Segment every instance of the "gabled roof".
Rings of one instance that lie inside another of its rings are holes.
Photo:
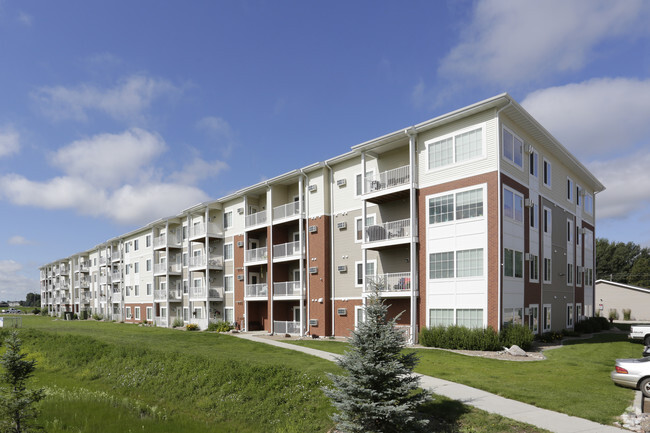
[[[628,285],[616,282],[609,281],[609,280],[600,279],[595,282],[597,284],[601,283],[602,284],[606,284],[619,287],[625,289],[634,290],[650,294],[650,289],[636,286]]]

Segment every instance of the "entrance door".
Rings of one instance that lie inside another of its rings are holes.
[[[293,309],[293,321],[296,322],[300,323],[301,319],[300,318],[300,306],[294,306]]]

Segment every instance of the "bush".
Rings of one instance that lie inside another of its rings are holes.
[[[574,330],[579,333],[592,333],[610,329],[610,323],[606,318],[602,317],[590,317],[575,324]]]
[[[102,315],[98,313],[94,313],[92,316],[92,317],[94,320],[99,321],[103,320],[103,315]]]
[[[227,332],[234,328],[233,327],[229,322],[221,321],[220,321],[213,323],[209,323],[207,331],[222,332]]]
[[[184,327],[183,326],[183,321],[180,317],[176,317],[172,323],[172,328]]]
[[[628,321],[631,320],[631,309],[625,309],[621,310],[623,311],[624,320]]]
[[[41,310],[40,313],[42,316],[46,316],[48,315],[48,311],[47,308],[45,308]]]
[[[615,309],[610,309],[609,312],[608,317],[610,320],[617,320],[619,319],[619,315],[617,310]]]
[[[199,328],[198,324],[192,323],[190,323],[186,325],[186,330],[189,331],[195,331],[199,330]]]
[[[427,328],[423,328],[420,333],[420,342],[423,346],[462,350],[499,350],[501,347],[498,334],[491,327],[485,328],[477,328],[471,329],[454,325],[448,327],[438,326]]]
[[[32,314],[37,315],[39,315],[41,312],[42,311],[38,308],[34,308],[32,311]]]
[[[525,350],[529,350],[534,339],[534,335],[528,327],[522,325],[513,324],[504,327],[500,333],[500,346],[511,347],[512,345],[516,345]]]
[[[552,331],[550,332],[546,332],[535,337],[536,340],[543,343],[551,343],[553,342],[562,340],[564,336],[560,333]]]
[[[78,316],[77,313],[74,313],[72,317],[74,321],[75,320],[78,320]]]

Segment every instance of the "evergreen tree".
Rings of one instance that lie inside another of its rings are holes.
[[[403,332],[395,327],[395,319],[387,321],[386,317],[388,308],[376,293],[367,299],[365,310],[365,319],[352,334],[350,341],[351,348],[336,362],[348,373],[340,376],[328,374],[334,385],[324,388],[325,394],[331,399],[334,406],[338,411],[332,417],[341,432],[411,432],[420,430],[429,422],[424,419],[418,419],[416,409],[431,398],[428,393],[418,390],[419,378],[411,373],[419,360],[414,353],[401,353],[406,344]]]
[[[18,337],[17,332],[13,331],[5,341],[7,349],[0,359],[0,364],[4,370],[1,375],[4,384],[0,389],[0,414],[2,415],[0,423],[0,431],[10,433],[22,433],[32,431],[33,420],[38,416],[34,405],[44,397],[44,389],[32,390],[27,389],[26,382],[32,376],[35,369],[36,360],[26,360],[26,354],[21,352],[21,341]]]

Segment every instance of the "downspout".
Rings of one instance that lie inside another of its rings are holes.
[[[275,334],[274,319],[273,285],[273,224],[272,211],[273,207],[272,194],[272,190],[268,181],[265,182],[267,189],[266,194],[267,220],[269,223],[268,227],[269,239],[267,239],[267,289],[269,298],[268,302],[270,303],[270,323],[271,335]]]
[[[333,207],[333,169],[325,160],[324,165],[328,168],[329,172],[330,189],[329,193],[330,207],[329,211],[330,213],[330,235],[328,240],[330,243],[330,291],[331,313],[331,335],[335,337],[335,285],[334,262],[334,248],[335,244],[334,239],[334,230]]]
[[[361,225],[362,229],[362,237],[361,241],[362,255],[362,304],[364,309],[363,316],[365,322],[365,316],[366,298],[364,295],[366,288],[366,279],[367,257],[367,249],[363,247],[366,234],[367,204],[366,199],[363,197],[366,191],[366,156],[365,151],[361,153],[361,163],[362,167],[361,182],[362,217]],[[355,319],[356,321],[356,314]]]
[[[501,329],[502,294],[502,263],[503,259],[502,254],[502,242],[501,240],[503,232],[502,215],[502,207],[501,203],[502,197],[501,174],[501,144],[502,128],[499,116],[501,112],[512,105],[512,101],[509,101],[507,105],[497,110],[496,115],[498,124],[497,139],[498,152],[497,163],[497,171],[498,175],[497,182],[497,214],[498,232],[499,236],[497,236],[499,265],[498,278],[498,299],[497,322],[497,331]],[[542,283],[540,290],[540,299],[541,297],[541,290],[544,288]]]
[[[299,192],[300,210],[301,216],[303,212],[303,202],[304,204],[304,220],[299,218],[300,223],[299,232],[300,247],[302,250],[302,240],[305,239],[305,258],[309,258],[309,236],[304,232],[305,224],[308,224],[309,207],[307,197],[304,192],[307,187],[308,190],[309,178],[304,171],[304,169],[300,169],[301,175],[305,180],[302,185]],[[311,335],[311,327],[309,323],[310,311],[310,281],[309,274],[304,272],[304,262],[301,257],[300,262],[301,286],[302,284],[303,274],[306,285],[306,300],[305,297],[305,293],[301,292],[300,314],[301,322],[305,320],[305,325],[301,324],[301,337],[304,336],[304,329],[307,328],[307,333]],[[303,307],[306,303],[306,315],[304,314]]]
[[[410,315],[411,319],[411,332],[410,343],[414,345],[417,341],[417,324],[418,322],[417,309],[416,288],[419,296],[418,260],[415,241],[415,235],[420,236],[416,231],[419,225],[417,219],[415,186],[416,174],[416,160],[415,156],[416,152],[416,140],[417,132],[413,126],[405,131],[409,138],[409,173],[410,179],[409,192],[410,232],[411,238],[410,243],[409,254],[411,278],[411,297],[410,301],[411,313]]]

